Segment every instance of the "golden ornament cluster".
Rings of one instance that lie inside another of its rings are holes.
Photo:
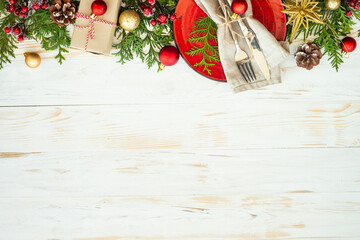
[[[322,15],[318,13],[320,11],[320,7],[317,6],[319,3],[311,0],[286,0],[284,5],[286,9],[281,12],[286,13],[289,17],[287,24],[288,25],[292,24],[292,29],[289,42],[291,43],[293,40],[301,25],[303,25],[308,31],[309,24],[309,20],[320,24],[324,24],[324,21],[321,19]]]

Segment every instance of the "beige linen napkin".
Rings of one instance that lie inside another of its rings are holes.
[[[262,74],[254,59],[251,60],[256,76],[257,81],[249,83],[242,77],[236,64],[234,59],[235,51],[235,46],[230,32],[226,25],[224,19],[218,16],[219,13],[222,14],[221,8],[219,11],[219,4],[218,0],[195,0],[199,7],[203,9],[218,25],[218,33],[217,31],[220,58],[227,80],[234,92],[238,92],[258,88],[272,84],[281,83],[281,74],[279,65],[289,54],[288,45],[281,42],[278,42],[272,34],[257,20],[252,17],[252,12],[251,1],[247,0],[248,5],[248,9],[246,13],[247,19],[249,24],[255,33],[269,65],[271,76],[271,80],[266,80]],[[250,56],[252,55],[244,39],[239,37],[238,40],[242,49]],[[236,22],[231,24],[235,31],[240,32],[240,28]],[[224,0],[225,3],[228,0]]]

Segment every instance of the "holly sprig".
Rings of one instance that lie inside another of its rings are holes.
[[[309,26],[307,30],[304,26],[300,27],[295,37],[303,36],[303,41],[306,42],[309,37],[314,37],[314,43],[324,50],[324,54],[328,55],[328,59],[335,70],[338,71],[340,67],[340,65],[344,62],[343,57],[342,48],[341,50],[342,39],[350,34],[355,31],[354,27],[356,24],[356,20],[359,21],[360,19],[360,10],[350,9],[347,1],[343,1],[341,7],[336,10],[328,10],[325,5],[324,1],[318,1],[318,5],[320,8],[319,12],[323,17],[325,24],[321,24],[312,22],[309,22]],[[289,24],[287,31],[287,39],[290,39],[291,27]],[[351,10],[353,14],[351,17],[346,16],[346,11],[348,11]],[[358,29],[358,35],[360,38],[360,32]]]
[[[217,26],[213,20],[209,17],[200,17],[193,23],[192,30],[190,34],[190,38],[185,40],[195,45],[185,54],[192,56],[201,55],[201,61],[194,64],[195,67],[200,66],[198,67],[203,67],[202,71],[206,72],[211,76],[211,71],[210,67],[216,64],[214,63],[220,61],[218,47],[217,45],[211,45],[210,41],[211,42],[217,42]]]
[[[148,68],[150,68],[155,65],[159,66],[160,63],[158,55],[161,48],[167,45],[170,45],[174,39],[172,33],[172,23],[170,22],[167,24],[152,26],[150,22],[153,18],[153,17],[147,17],[143,15],[139,6],[139,2],[135,0],[122,0],[125,5],[124,10],[129,9],[135,10],[139,14],[140,20],[140,24],[135,30],[128,32],[125,31],[121,28],[116,28],[115,34],[119,40],[119,42],[112,45],[117,51],[112,54],[120,58],[118,62],[123,64],[134,59],[134,57],[140,58],[142,62],[147,64]],[[158,2],[163,7],[159,8],[155,8],[154,16],[156,16],[161,13],[168,15],[174,12],[178,0],[163,0]],[[157,71],[161,70],[160,66]]]

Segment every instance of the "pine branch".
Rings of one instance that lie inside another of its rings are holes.
[[[209,41],[213,41],[217,42],[217,37],[216,33],[217,31],[217,27],[215,23],[208,17],[200,17],[194,22],[193,29],[190,34],[191,36],[187,41],[196,45],[191,48],[189,52],[185,53],[191,56],[201,55],[202,59],[198,63],[194,64],[195,67],[200,66],[198,67],[203,67],[202,71],[206,72],[211,75],[210,67],[216,64],[214,63],[220,61],[219,54],[217,46],[212,46]]]
[[[337,10],[329,11],[326,7],[323,1],[319,1],[318,6],[321,8],[320,13],[324,16],[324,20],[326,24],[320,24],[313,22],[309,22],[309,28],[307,29],[302,25],[297,33],[295,39],[302,35],[304,36],[303,41],[306,41],[310,36],[314,36],[315,38],[314,42],[324,51],[324,54],[328,55],[328,59],[335,70],[338,71],[340,66],[343,62],[343,57],[341,47],[341,39],[350,34],[356,24],[355,20],[357,19],[360,20],[360,11],[355,10],[351,9],[353,13],[353,17],[347,17],[345,13],[349,8],[346,3]],[[287,39],[289,39],[291,31],[292,26],[290,24],[287,29]],[[359,32],[359,38],[360,36],[360,30]]]
[[[112,45],[118,50],[113,54],[119,58],[118,62],[123,64],[134,59],[134,57],[140,58],[142,62],[147,64],[148,68],[150,68],[155,65],[159,65],[160,63],[158,56],[160,49],[165,46],[170,44],[173,40],[172,31],[172,23],[161,25],[151,26],[150,22],[152,18],[145,17],[139,8],[137,1],[131,0],[125,0],[122,2],[126,4],[126,9],[131,9],[137,11],[140,17],[140,22],[139,26],[128,34],[120,28],[117,29],[115,33],[121,41]],[[163,7],[164,14],[168,15],[174,11],[177,1],[167,0],[158,1]],[[157,8],[154,16],[160,14],[161,9]]]
[[[69,53],[67,49],[70,45],[71,39],[65,26],[60,27],[50,19],[49,11],[45,10],[40,10],[35,13],[28,19],[31,23],[27,29],[28,32],[31,37],[32,38],[42,43],[42,47],[46,50],[58,50],[58,54],[55,57],[61,65],[66,58],[62,55],[65,53]]]
[[[14,51],[17,48],[15,44],[16,40],[14,36],[7,34],[3,31],[4,27],[12,25],[15,21],[16,19],[14,15],[6,15],[8,16],[1,17],[0,20],[0,70],[4,67],[6,63],[11,63],[11,58],[15,58]],[[5,2],[4,0],[0,0],[0,6],[1,10],[5,10],[2,7],[4,6]],[[5,13],[0,13],[0,14],[4,14]]]

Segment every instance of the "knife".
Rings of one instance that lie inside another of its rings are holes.
[[[271,76],[268,64],[266,59],[260,46],[257,38],[255,33],[254,32],[250,27],[245,17],[244,19],[240,19],[237,21],[243,34],[243,36],[247,36],[252,35],[255,37],[244,37],[245,40],[247,44],[252,51],[252,54],[256,62],[264,76],[267,80],[270,80],[270,76]],[[231,5],[230,0],[227,0],[228,4],[231,10]]]

